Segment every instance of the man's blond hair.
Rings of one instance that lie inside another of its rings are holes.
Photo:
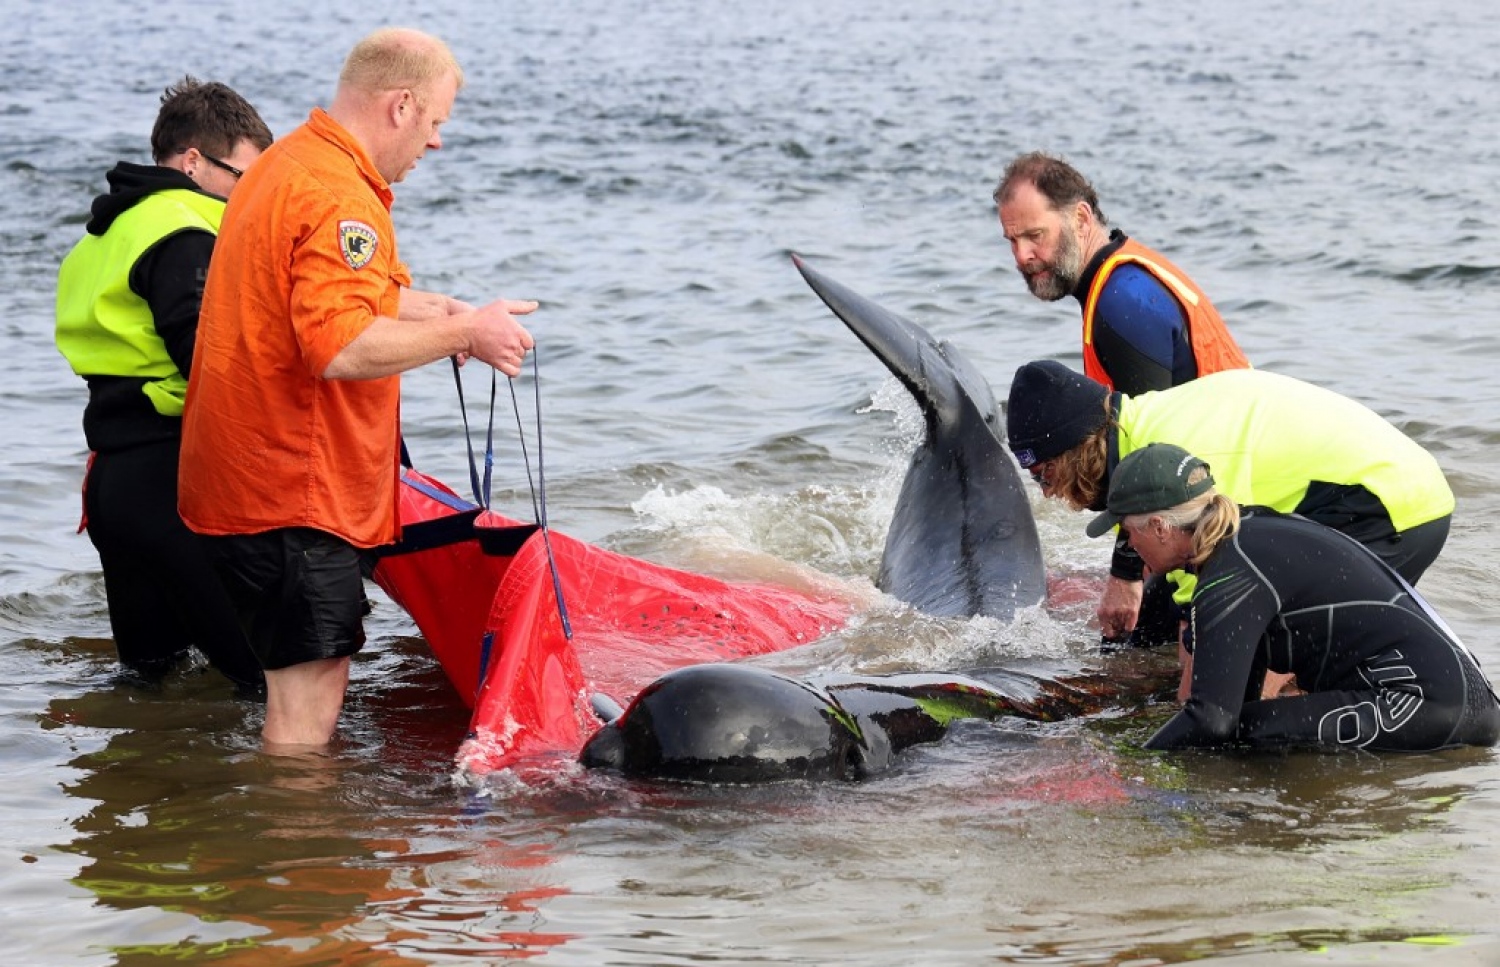
[[[425,92],[444,75],[453,74],[460,89],[464,81],[462,69],[446,44],[436,37],[414,29],[394,27],[376,30],[357,43],[347,57],[339,78],[339,87],[368,95],[405,88],[418,93]]]

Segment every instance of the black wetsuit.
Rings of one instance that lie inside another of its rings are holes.
[[[1201,568],[1191,609],[1194,649],[1191,694],[1183,708],[1145,744],[1154,750],[1242,741],[1258,745],[1313,745],[1421,752],[1460,745],[1493,745],[1500,737],[1500,706],[1475,660],[1408,585],[1364,547],[1332,528],[1260,508],[1245,508],[1238,535],[1221,543]],[[1305,695],[1259,701],[1264,672],[1293,673]]]

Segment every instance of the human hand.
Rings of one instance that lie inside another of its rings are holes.
[[[472,325],[468,355],[475,357],[513,378],[518,376],[527,351],[534,346],[534,340],[526,329],[516,320],[515,316],[529,314],[539,306],[536,301],[499,299],[473,311]]]
[[[1102,635],[1108,639],[1122,639],[1131,633],[1136,626],[1143,595],[1144,581],[1128,581],[1111,576],[1107,580],[1104,592],[1096,611]]]

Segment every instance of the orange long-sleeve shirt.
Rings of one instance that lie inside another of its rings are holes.
[[[334,381],[321,376],[332,360],[379,316],[398,316],[401,288],[412,280],[399,258],[390,210],[393,193],[361,145],[323,110],[315,109],[306,123],[273,145],[244,176],[231,198],[208,274],[184,414],[178,509],[191,529],[207,534],[243,534],[296,526],[318,528],[364,548],[390,542],[398,537],[397,499],[400,377]]]

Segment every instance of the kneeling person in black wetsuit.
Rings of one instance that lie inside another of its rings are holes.
[[[1409,584],[1360,543],[1332,528],[1262,508],[1242,508],[1216,490],[1207,465],[1178,446],[1157,443],[1125,456],[1110,481],[1106,511],[1088,525],[1088,534],[1099,537],[1118,524],[1149,567],[1161,573],[1183,567],[1197,573],[1190,614],[1193,654],[1190,693],[1183,708],[1145,744],[1158,750],[1241,741],[1259,745],[1310,745],[1421,752],[1462,745],[1491,746],[1500,738],[1500,705],[1474,658]],[[1266,671],[1294,674],[1299,695],[1259,701]]]

